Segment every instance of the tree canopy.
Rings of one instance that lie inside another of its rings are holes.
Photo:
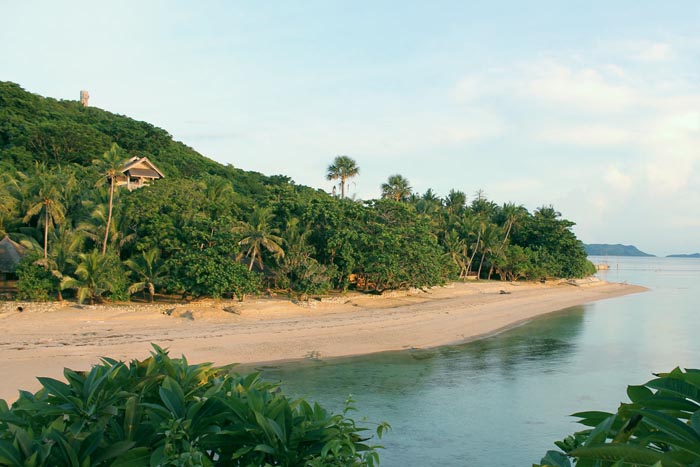
[[[25,267],[19,285],[22,296],[47,297],[64,293],[89,300],[120,299],[147,289],[149,300],[163,293],[202,296],[242,297],[273,288],[302,296],[351,288],[373,292],[397,288],[430,286],[465,278],[510,280],[584,276],[593,272],[582,245],[571,230],[574,223],[563,218],[549,205],[531,212],[513,202],[499,206],[479,191],[470,199],[466,190],[452,189],[443,199],[431,189],[422,195],[414,193],[406,177],[393,174],[382,187],[383,199],[362,201],[345,199],[348,180],[360,173],[356,161],[347,156],[335,157],[325,176],[340,183],[340,198],[296,183],[284,175],[267,176],[216,163],[170,137],[167,132],[149,124],[70,101],[60,101],[27,93],[14,83],[0,82],[0,230],[34,250],[25,261],[40,262],[48,276]],[[113,182],[119,163],[133,157],[148,157],[167,177],[135,191],[117,189]]]

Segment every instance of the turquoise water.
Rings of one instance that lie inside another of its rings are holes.
[[[567,415],[582,410],[613,410],[624,400],[626,385],[642,383],[652,378],[652,372],[669,370],[675,366],[700,367],[700,313],[696,301],[700,295],[700,259],[624,258],[591,258],[596,263],[607,262],[612,269],[598,274],[605,280],[643,285],[650,288],[649,292],[606,300],[557,312],[496,336],[472,343],[423,351],[401,352],[326,361],[307,361],[262,369],[265,379],[282,381],[285,392],[315,400],[335,410],[340,410],[350,393],[357,402],[357,416],[373,421],[388,421],[394,429],[381,441],[387,449],[381,451],[382,466],[527,466],[539,460],[555,441],[581,428]]]

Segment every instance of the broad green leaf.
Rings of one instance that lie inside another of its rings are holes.
[[[614,462],[621,460],[634,464],[651,465],[657,462],[661,462],[664,467],[683,467],[683,464],[679,463],[669,456],[659,452],[650,450],[637,445],[623,444],[606,444],[602,445],[593,445],[581,447],[574,450],[569,455],[583,459],[590,459]]]
[[[123,453],[112,462],[111,467],[147,467],[151,465],[151,453],[149,449],[145,447],[139,447]]]
[[[568,457],[562,453],[555,451],[549,450],[546,454],[541,460],[540,463],[542,467],[571,467],[571,463]]]

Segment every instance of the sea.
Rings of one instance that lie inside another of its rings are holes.
[[[647,292],[604,300],[555,312],[494,336],[468,343],[425,350],[395,352],[328,360],[311,360],[258,368],[264,379],[280,382],[285,393],[315,401],[335,411],[342,410],[346,399],[352,398],[357,409],[349,415],[371,430],[378,422],[387,421],[393,429],[381,439],[373,441],[384,446],[380,451],[381,466],[388,467],[433,466],[529,466],[540,461],[548,449],[556,449],[553,442],[583,428],[570,414],[587,410],[615,411],[621,402],[627,401],[626,386],[632,384],[641,384],[653,378],[653,373],[668,371],[675,367],[700,368],[700,259],[682,258],[590,257],[595,264],[608,264],[609,270],[597,273],[602,280],[641,285],[649,288]]]

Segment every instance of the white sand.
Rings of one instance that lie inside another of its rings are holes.
[[[407,295],[398,293],[392,297],[363,295],[354,293],[302,306],[280,298],[252,299],[243,303],[209,300],[186,304],[111,304],[92,306],[80,306],[70,302],[44,304],[7,302],[0,305],[0,325],[3,331],[0,341],[0,398],[14,402],[19,388],[34,391],[40,388],[35,376],[47,376],[62,379],[63,368],[87,369],[102,356],[125,360],[148,357],[152,342],[170,350],[173,356],[186,355],[190,362],[210,361],[217,364],[265,362],[313,357],[321,358],[436,346],[478,338],[544,314],[589,302],[644,291],[644,287],[600,282],[584,282],[579,285],[489,282],[452,285]],[[224,311],[225,307],[235,309],[240,315]]]

